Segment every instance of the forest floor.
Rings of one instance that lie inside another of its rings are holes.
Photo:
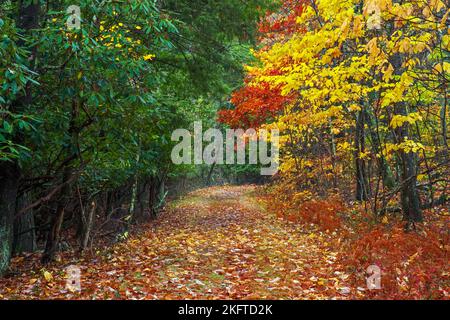
[[[65,257],[53,265],[46,268],[39,266],[36,255],[18,257],[13,260],[12,269],[14,275],[0,280],[0,298],[5,299],[201,299],[345,299],[350,290],[345,284],[346,275],[338,271],[335,265],[337,253],[331,250],[326,237],[319,232],[313,232],[300,225],[280,219],[265,210],[254,186],[225,186],[198,190],[177,201],[172,202],[167,210],[159,220],[148,225],[136,235],[112,247],[92,253],[83,257]],[[66,290],[66,267],[72,264],[77,265],[81,270],[81,292]],[[359,288],[359,296],[363,295],[364,289]]]

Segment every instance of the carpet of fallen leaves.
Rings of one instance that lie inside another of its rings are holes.
[[[38,263],[38,255],[15,257],[12,266],[13,274],[0,280],[0,298],[5,299],[347,299],[351,290],[357,296],[364,297],[364,289],[350,289],[345,283],[348,276],[340,271],[336,263],[338,253],[330,249],[328,234],[315,230],[311,230],[267,212],[257,198],[258,188],[251,186],[226,186],[198,190],[171,204],[166,213],[156,222],[148,225],[145,230],[123,242],[83,258],[63,255],[60,261],[49,267],[43,268]],[[66,289],[66,268],[69,264],[81,267],[82,292],[71,292]]]
[[[383,217],[376,217],[367,209],[366,204],[348,201],[342,190],[325,197],[313,194],[310,190],[297,191],[284,181],[262,189],[262,195],[258,197],[264,202],[267,210],[286,220],[302,226],[301,228],[311,230],[320,240],[330,244],[328,251],[339,252],[333,266],[341,272],[340,276],[345,278],[347,286],[340,289],[347,294],[349,299],[384,299],[394,300],[449,299],[450,287],[449,251],[450,247],[449,208],[444,205],[424,210],[424,222],[416,224],[412,230],[405,230],[405,222],[400,214],[388,214]],[[380,279],[380,289],[367,290],[369,279]],[[373,277],[375,270],[380,273],[380,277]],[[325,233],[317,233],[316,228]]]

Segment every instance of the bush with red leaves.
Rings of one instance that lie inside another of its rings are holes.
[[[372,291],[368,294],[374,298],[385,299],[443,299],[446,295],[445,291],[449,288],[449,275],[448,258],[449,238],[448,232],[435,226],[429,226],[426,230],[410,232],[405,232],[402,225],[398,224],[393,227],[378,225],[370,229],[357,231],[358,236],[348,241],[342,249],[339,259],[341,264],[346,266],[346,271],[351,273],[355,286],[365,287],[367,274],[364,274],[369,266],[376,265],[381,269],[381,289]]]
[[[345,208],[341,201],[337,199],[313,200],[307,201],[300,205],[297,212],[288,215],[287,219],[290,221],[302,221],[311,224],[317,225],[322,231],[334,231],[340,229],[342,226],[342,220],[340,216],[345,210]]]

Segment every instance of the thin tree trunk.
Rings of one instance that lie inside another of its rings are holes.
[[[369,126],[369,130],[371,137],[372,147],[375,153],[379,155],[377,158],[378,172],[379,176],[382,177],[383,187],[389,189],[389,190],[393,188],[395,184],[394,180],[392,176],[392,173],[384,156],[382,152],[383,147],[382,146],[381,138],[379,132],[379,127],[378,122],[379,120],[374,117],[372,118],[370,112],[366,113],[367,119],[366,119]]]
[[[44,253],[42,257],[42,263],[46,264],[53,261],[57,252],[60,239],[60,234],[62,226],[64,220],[64,216],[65,210],[71,190],[71,186],[69,182],[72,176],[72,167],[66,167],[64,171],[62,183],[64,184],[57,205],[56,211],[52,218],[51,223],[51,228],[48,233],[47,238],[45,249]]]
[[[401,181],[402,185],[401,192],[402,207],[404,215],[405,220],[409,222],[409,223],[422,222],[423,218],[421,210],[421,206],[416,186],[417,182],[417,172],[416,170],[417,166],[414,154],[402,152],[401,157],[402,172],[401,173]]]
[[[78,116],[78,103],[75,98],[72,101],[72,107],[71,118],[68,132],[71,138],[71,140],[67,147],[67,154],[69,157],[74,159],[65,165],[63,171],[62,184],[63,184],[57,204],[56,211],[51,220],[51,228],[48,233],[45,249],[44,253],[42,257],[42,262],[45,264],[49,263],[54,260],[54,258],[57,252],[60,239],[60,232],[64,220],[65,208],[70,198],[71,190],[71,181],[73,177],[73,165],[72,161],[76,160],[79,156],[77,152],[78,140],[79,132],[76,126],[76,120]]]
[[[214,171],[215,167],[217,163],[215,162],[214,162],[211,167],[209,171],[209,173],[207,179],[207,185],[210,186],[211,184],[212,175]]]
[[[364,154],[366,150],[365,145],[365,132],[364,128],[365,124],[365,112],[362,110],[357,114],[356,119],[356,128],[355,133],[356,149],[354,157],[355,157],[356,171],[356,201],[366,201],[369,199],[368,188],[368,183],[366,166],[366,162],[361,156],[361,154]]]
[[[329,119],[329,123],[331,131],[331,156],[333,171],[333,188],[337,189],[338,183],[337,173],[336,166],[336,152],[337,148],[336,143],[336,138],[334,133],[332,129],[333,129],[332,119],[330,117]]]
[[[89,242],[90,234],[92,230],[93,222],[94,215],[96,207],[96,203],[92,201],[91,208],[92,209],[90,209],[87,217],[83,215],[83,230],[81,242],[81,250],[84,251],[87,247]]]
[[[156,205],[158,194],[158,186],[157,179],[153,177],[149,179],[149,184],[148,205],[148,209],[150,214],[150,218],[152,219],[156,218],[157,214],[156,213]]]
[[[129,214],[133,217],[135,213],[136,202],[137,198],[139,183],[139,178],[137,172],[134,178],[134,181],[132,189],[132,193],[130,206],[130,210]],[[140,143],[139,141],[138,153],[137,151],[136,158],[136,164],[139,164],[140,160],[140,154],[141,152],[140,147]],[[129,221],[132,221],[132,219],[129,219]]]
[[[406,153],[406,150],[400,150],[400,170],[401,198],[402,209],[405,221],[408,221],[408,225],[423,221],[423,216],[421,210],[421,206],[419,196],[417,190],[417,163],[415,154],[411,152]],[[395,130],[396,143],[398,144],[403,142],[406,138],[410,137],[409,124],[405,124]],[[396,75],[401,75],[403,71],[402,68],[403,61],[401,53],[397,53],[392,59],[392,64]],[[407,114],[407,107],[404,101],[396,103],[394,110],[396,114],[406,116]]]

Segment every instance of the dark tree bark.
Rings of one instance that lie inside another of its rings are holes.
[[[13,250],[14,254],[19,254],[25,252],[34,252],[36,249],[36,237],[35,228],[34,215],[32,210],[21,214],[15,219],[14,224],[14,235]],[[30,205],[31,200],[29,194],[24,194],[17,199],[16,212],[20,212],[24,208]]]
[[[402,207],[404,215],[404,219],[410,223],[421,222],[423,221],[423,216],[421,210],[421,206],[417,189],[417,162],[413,153],[401,152],[401,199]],[[405,137],[409,134],[406,132],[404,130],[401,136]]]
[[[405,221],[408,221],[408,224],[413,224],[416,222],[422,222],[423,218],[420,201],[417,189],[417,169],[418,171],[416,156],[412,151],[408,153],[404,150],[400,150],[399,153],[401,200],[402,209]],[[404,125],[396,129],[394,133],[396,139],[396,143],[401,143],[410,136],[409,124],[405,123]],[[403,61],[401,53],[397,53],[392,58],[392,64],[396,75],[401,75],[403,71],[402,68]],[[408,114],[405,102],[398,102],[394,108],[395,114],[405,116]]]
[[[357,114],[356,119],[355,141],[356,141],[355,161],[356,169],[356,201],[367,201],[369,198],[369,186],[367,174],[366,161],[359,156],[366,151],[365,140],[365,111],[363,110]]]
[[[92,202],[91,206],[88,212],[81,213],[83,217],[82,219],[83,221],[83,228],[82,235],[80,241],[80,245],[81,251],[84,251],[88,246],[89,241],[91,232],[92,231],[93,223],[96,207],[96,203]]]
[[[148,204],[148,208],[150,216],[151,219],[155,219],[157,215],[157,214],[155,209],[158,196],[158,189],[159,191],[157,179],[155,177],[151,177],[153,178],[150,178],[148,183],[149,183]]]
[[[16,201],[19,182],[21,175],[21,171],[17,160],[12,160],[9,162],[0,162],[0,275],[4,272],[8,266],[12,250],[14,216],[16,208]],[[17,5],[18,7],[17,26],[25,33],[31,30],[39,27],[39,19],[40,5],[38,0],[25,2],[19,1]],[[27,83],[24,95],[19,97],[10,107],[10,111],[14,113],[22,113],[25,109],[32,101],[31,83]],[[36,48],[33,48],[31,55],[28,59],[32,68],[36,57]],[[21,135],[14,136],[14,142],[19,144],[24,141]],[[18,45],[24,45],[23,40]]]
[[[160,208],[160,204],[162,204],[166,195],[165,189],[166,175],[163,175],[161,178],[157,177],[151,177],[148,181],[149,188],[148,191],[148,209],[150,213],[150,218],[153,219],[157,218],[158,212]]]
[[[375,153],[381,155],[377,159],[378,173],[382,180],[384,187],[390,190],[395,187],[395,182],[392,176],[392,173],[385,158],[382,153],[382,145],[377,122],[378,120],[371,116],[371,113],[367,112],[366,115],[366,119],[369,126],[369,131],[370,133],[372,146]]]
[[[17,164],[9,162],[2,162],[0,165],[0,275],[3,274],[8,267],[12,252],[13,232],[13,224],[16,206],[16,199],[18,187],[18,183],[20,176],[20,172]]]
[[[70,184],[70,180],[72,176],[72,170],[70,167],[66,167],[64,171],[63,176],[62,182],[64,185],[61,190],[56,209],[55,213],[51,219],[50,229],[47,235],[46,245],[42,259],[42,263],[46,264],[53,261],[58,250],[58,246],[60,239],[60,233],[61,229],[64,219],[65,209],[67,204],[70,199],[71,188]]]
[[[138,199],[139,211],[138,213],[140,218],[144,218],[145,217],[145,213],[148,206],[147,200],[147,196],[149,191],[149,186],[147,182],[144,182],[140,184],[140,189]]]
[[[73,161],[79,158],[77,150],[79,134],[79,128],[77,128],[76,123],[79,111],[78,102],[74,97],[72,104],[71,118],[68,133],[71,138],[71,140],[66,149],[68,159],[73,159],[65,164],[64,167],[62,177],[62,188],[58,199],[55,213],[51,219],[51,226],[47,236],[46,246],[42,258],[42,263],[46,264],[53,261],[57,252],[60,239],[61,228],[64,220],[65,211],[66,207],[70,200],[71,192],[71,184],[74,177]]]
[[[210,168],[206,182],[208,186],[211,186],[212,182],[212,176],[217,163],[215,161],[211,166],[211,168]]]

